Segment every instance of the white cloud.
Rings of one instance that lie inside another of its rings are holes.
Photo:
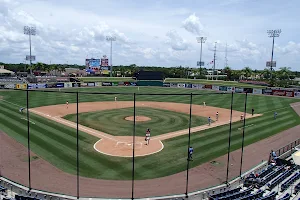
[[[166,34],[167,38],[166,43],[170,45],[173,50],[178,51],[183,51],[188,49],[189,45],[186,40],[185,40],[178,34],[176,30],[172,30],[170,31]]]
[[[203,30],[203,26],[200,21],[200,20],[195,14],[195,13],[191,15],[182,22],[183,29],[184,28],[189,32],[194,34],[196,35],[200,35],[202,30]]]

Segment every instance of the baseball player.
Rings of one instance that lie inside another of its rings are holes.
[[[245,115],[241,114],[240,121],[242,122],[244,118],[244,116]]]
[[[278,118],[277,117],[277,112],[274,112],[274,119]]]
[[[217,113],[216,111],[216,121],[218,121],[219,115],[218,111]]]
[[[208,124],[210,127],[211,123],[211,117],[208,117]]]
[[[206,107],[206,102],[203,102],[203,107]]]
[[[145,136],[146,145],[149,145],[150,137],[150,129],[148,128],[146,132],[146,138]]]
[[[115,98],[115,103],[117,101],[117,97],[115,95],[114,100]]]
[[[188,155],[188,159],[189,161],[193,161],[192,157],[193,151],[193,147],[190,146],[189,149]]]
[[[69,102],[67,101],[66,100],[66,106],[68,110],[68,108]]]
[[[254,114],[254,109],[252,107],[252,117]]]
[[[21,107],[19,110],[19,112],[23,114],[23,110],[26,108]]]

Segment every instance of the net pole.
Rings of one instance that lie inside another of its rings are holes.
[[[79,94],[77,90],[76,97],[76,127],[77,125],[76,130],[76,136],[77,134],[76,143],[77,153],[76,157],[77,163],[77,199],[79,199],[79,194],[80,196],[79,191],[80,187],[79,182]]]
[[[189,118],[189,127],[188,142],[187,152],[188,152],[187,164],[186,177],[186,192],[185,194],[187,199],[188,197],[188,189],[189,173],[190,160],[189,157],[190,159],[189,154],[190,140],[191,132],[191,128],[192,112],[192,98],[193,96],[191,92],[190,97],[190,103]]]
[[[241,178],[242,170],[243,161],[244,145],[245,131],[246,117],[247,101],[247,99],[248,93],[245,94],[244,110],[244,114],[243,125],[242,140],[242,145],[241,154],[240,169],[240,176]]]
[[[135,92],[133,96],[134,100],[134,113],[133,130],[133,141],[132,158],[132,184],[131,199],[134,199],[134,188],[135,172],[134,174],[135,168],[135,142],[136,126],[136,94]]]
[[[229,132],[228,139],[228,146],[227,159],[227,163],[226,178],[226,184],[228,184],[229,167],[230,153],[231,141],[232,125],[232,120],[233,104],[233,93],[232,91],[231,97],[231,101],[230,122]]]
[[[29,107],[29,90],[27,90],[26,101],[27,113],[26,111],[27,117],[27,130],[28,142],[27,140],[28,144],[28,149],[27,147],[28,151],[28,176],[29,192],[31,189],[31,166],[30,162],[31,164],[31,160],[30,143],[30,124]]]

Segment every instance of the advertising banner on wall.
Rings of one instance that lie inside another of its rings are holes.
[[[16,84],[16,89],[27,89],[27,84]]]
[[[253,90],[253,94],[262,94],[262,89],[258,89],[254,88]]]
[[[192,84],[192,88],[195,89],[199,89],[199,84]]]
[[[286,92],[285,96],[290,97],[294,97],[294,91],[286,91]]]
[[[64,83],[56,83],[55,87],[58,88],[63,88],[64,87]]]
[[[95,86],[97,87],[102,86],[102,82],[95,82]]]
[[[262,92],[264,95],[272,95],[273,93],[272,89],[263,89]]]
[[[163,87],[170,87],[171,84],[169,83],[163,83]]]
[[[235,87],[227,87],[227,91],[230,92],[235,92]]]
[[[130,82],[124,82],[124,86],[130,86]]]
[[[87,83],[87,86],[90,87],[94,87],[95,85],[95,83],[94,82],[91,82]]]
[[[212,85],[204,85],[203,89],[212,89]]]
[[[28,89],[36,89],[43,88],[47,88],[47,84],[28,84]]]
[[[72,87],[72,83],[70,82],[66,83],[64,83],[64,87],[67,88],[68,88]]]
[[[213,85],[212,87],[212,91],[213,90],[219,91],[219,86]]]
[[[244,91],[244,89],[242,88],[235,87],[235,93],[243,93]]]
[[[219,90],[222,91],[227,91],[227,86],[219,86]]]
[[[72,83],[72,87],[81,87],[81,83]]]
[[[253,88],[244,88],[244,93],[253,93]]]
[[[179,88],[185,88],[185,84],[183,83],[178,83],[177,86]]]
[[[112,86],[118,86],[120,84],[117,82],[112,82]]]
[[[130,85],[133,86],[137,86],[137,83],[135,82],[131,82]]]
[[[87,87],[88,85],[88,83],[81,83],[81,87]]]
[[[177,87],[177,83],[172,83],[171,82],[170,87]]]
[[[124,86],[124,82],[118,82],[118,86]]]
[[[282,90],[272,90],[272,94],[276,96],[286,96],[286,91]]]
[[[185,88],[192,88],[192,84],[185,84]]]
[[[3,89],[5,88],[5,84],[0,84],[0,88]]]
[[[294,95],[294,97],[299,98],[300,98],[300,92],[295,92]]]
[[[3,88],[13,89],[17,86],[15,84],[5,84]]]
[[[110,82],[102,82],[102,86],[112,86],[112,83]]]

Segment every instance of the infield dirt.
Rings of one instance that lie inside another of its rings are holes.
[[[133,140],[133,136],[113,136],[103,132],[81,125],[79,125],[79,130],[95,136],[101,139],[93,146],[95,150],[106,155],[124,157],[132,157]],[[199,132],[199,131],[227,124],[229,124],[231,111],[228,109],[214,107],[210,106],[192,105],[192,115],[204,117],[206,118],[211,117],[215,122],[210,125],[204,125],[191,128],[191,133]],[[189,129],[185,129],[158,135],[160,136],[151,137],[150,145],[146,145],[143,137],[135,137],[135,156],[144,156],[156,153],[164,149],[162,141],[171,138],[190,133]],[[56,105],[46,106],[30,109],[30,111],[34,113],[68,126],[75,128],[77,127],[76,123],[63,119],[62,117],[69,114],[77,114],[77,104],[71,104],[67,105],[61,104],[63,105]],[[78,111],[79,113],[126,108],[133,107],[134,103],[131,101],[119,101],[115,102],[94,102],[78,103],[79,108]],[[172,111],[182,113],[189,114],[190,105],[188,104],[165,102],[152,102],[143,101],[135,103],[137,107],[144,107],[153,108]],[[232,122],[240,121],[241,112],[233,110],[232,115]],[[250,115],[252,114],[246,114],[246,118],[249,118],[261,116],[260,114]],[[216,120],[216,115],[217,111],[219,114],[218,120]]]

